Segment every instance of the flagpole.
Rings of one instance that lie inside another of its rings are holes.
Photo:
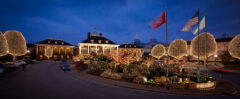
[[[205,30],[206,42],[205,41],[206,48],[206,69],[207,73],[206,74],[208,79],[208,73],[209,75],[208,68],[208,51],[207,47],[208,49],[207,43],[207,39],[208,41],[207,36],[207,32],[206,19],[206,14],[205,17]]]
[[[200,59],[199,61],[200,55],[200,46],[199,33],[199,7],[198,10],[198,60],[197,73],[197,82],[200,82]]]
[[[167,8],[165,9],[166,13],[165,15],[166,19],[166,47],[167,45],[166,54],[167,54],[166,57],[167,60],[165,61],[167,62],[166,65],[166,78],[168,82],[168,73],[169,75],[168,70],[168,44],[167,31]]]

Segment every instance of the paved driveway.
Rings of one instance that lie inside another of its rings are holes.
[[[145,91],[125,88],[110,85],[106,84],[86,78],[81,77],[73,72],[69,71],[63,71],[59,68],[59,64],[54,62],[39,62],[28,67],[26,71],[20,71],[12,73],[4,79],[0,79],[0,99],[189,99],[207,99],[205,98],[214,99],[218,98],[225,99],[239,99],[240,97],[239,95],[229,96],[200,96],[178,95],[161,93]]]

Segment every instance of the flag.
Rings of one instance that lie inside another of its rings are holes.
[[[155,30],[160,27],[160,26],[166,22],[166,11],[164,11],[160,16],[153,20],[150,24],[151,27]]]
[[[199,27],[199,31],[200,31],[205,28],[205,16],[204,16],[201,21]],[[198,29],[198,28],[196,28],[192,31],[194,36],[196,33],[197,35]]]
[[[198,17],[199,11],[197,11],[194,15],[187,23],[182,29],[182,31],[186,32],[190,30],[192,26],[196,24],[198,21]]]

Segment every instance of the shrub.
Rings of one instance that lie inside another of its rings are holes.
[[[133,81],[134,83],[143,84],[147,83],[147,78],[143,76],[139,76],[135,77]]]
[[[123,77],[127,79],[132,79],[140,75],[147,76],[151,75],[150,74],[150,73],[147,66],[143,64],[141,65],[136,64],[138,63],[133,63],[129,64],[127,67],[126,65],[123,71]]]
[[[112,72],[110,69],[108,69],[104,71],[100,76],[104,78],[106,78],[118,80],[122,79],[120,75],[117,73]]]
[[[165,76],[155,76],[154,79],[155,82],[159,84],[160,83],[166,82],[167,81]]]
[[[97,61],[93,62],[91,67],[90,70],[93,71],[103,71],[107,69],[108,69],[108,63],[105,61]]]

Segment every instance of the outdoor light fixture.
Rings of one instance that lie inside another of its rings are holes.
[[[30,53],[30,50],[27,50],[27,53]]]
[[[219,56],[217,55],[216,53],[214,56],[215,58]]]

